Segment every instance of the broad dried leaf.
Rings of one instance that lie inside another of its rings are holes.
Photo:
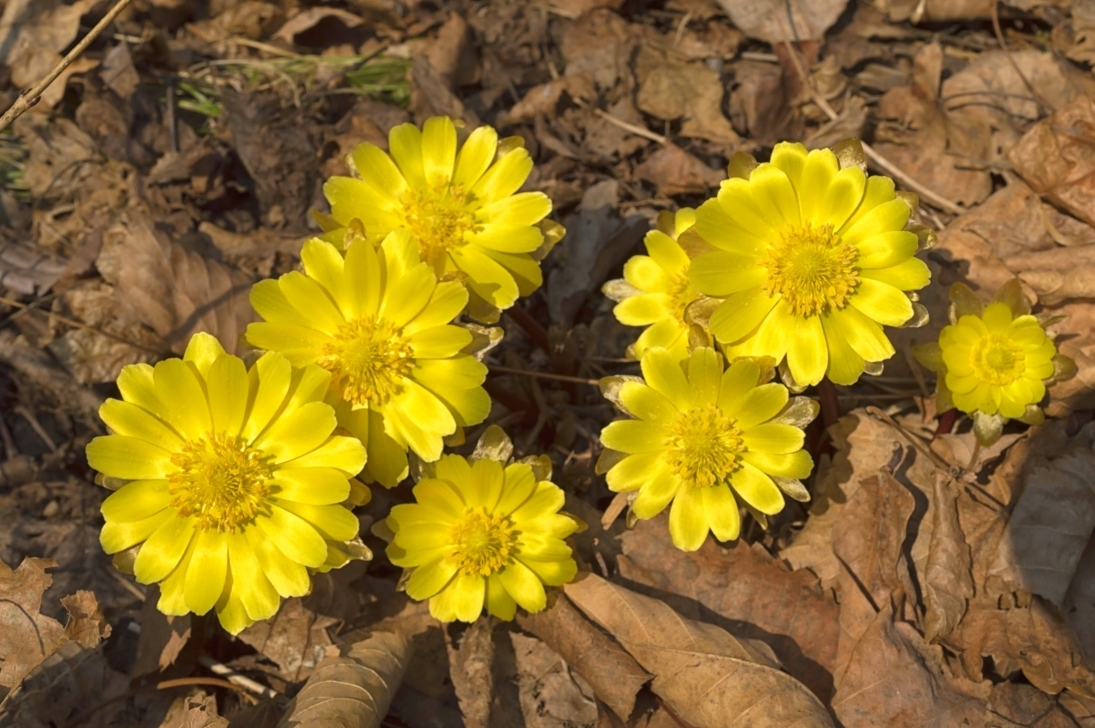
[[[812,0],[808,2],[794,2],[788,3],[783,0],[718,0],[736,27],[752,38],[774,44],[784,42],[813,40],[822,38],[825,32],[836,22],[847,6],[847,0]]]
[[[25,90],[45,77],[61,60],[61,53],[75,38],[79,30],[81,17],[96,4],[96,0],[79,0],[68,5],[60,0],[10,0],[5,6],[3,16],[0,16],[0,60],[11,69],[11,80],[14,85]],[[65,77],[61,77],[43,97],[43,106],[48,109],[58,102],[64,94]]]
[[[565,587],[566,594],[585,614],[613,635],[655,679],[651,686],[680,719],[697,728],[717,728],[728,725],[748,725],[756,727],[806,725],[832,726],[829,715],[818,699],[800,683],[779,669],[778,663],[765,644],[751,640],[740,640],[714,625],[683,618],[663,602],[636,593],[590,574]]]
[[[57,259],[47,251],[12,241],[0,240],[0,286],[24,295],[40,296],[45,294],[61,276],[65,269],[65,263]]]
[[[174,700],[160,725],[160,728],[228,728],[230,721],[218,715],[216,697],[212,694],[207,694],[203,691],[199,690],[191,695],[178,697]]]
[[[488,728],[494,691],[492,668],[494,653],[493,633],[494,619],[478,619],[463,635],[458,650],[448,645],[450,673],[466,728]]]
[[[831,595],[821,589],[816,575],[805,569],[792,571],[768,554],[760,544],[750,545],[738,542],[723,546],[709,538],[697,552],[683,552],[673,546],[668,533],[666,518],[642,522],[622,536],[623,554],[618,561],[621,576],[633,582],[677,595],[682,598],[662,597],[677,611],[688,618],[701,619],[706,609],[733,623],[736,635],[764,641],[771,647],[787,672],[800,681],[824,702],[832,697],[833,674],[839,636],[838,607]]]
[[[358,728],[378,728],[386,715],[392,699],[402,682],[410,656],[410,639],[403,634],[379,632],[352,646],[346,656],[327,658],[321,662],[300,692],[290,704],[278,727],[342,725]]]
[[[154,330],[177,355],[183,353],[192,334],[202,330],[216,336],[228,352],[235,353],[246,325],[256,318],[248,299],[252,281],[240,271],[199,255],[167,240],[148,219],[140,217],[121,221],[107,230],[96,265],[103,277],[116,287],[119,301],[128,305],[136,318]]]
[[[636,75],[639,85],[636,104],[641,110],[663,120],[683,119],[680,134],[685,137],[696,137],[728,145],[736,145],[742,141],[722,112],[724,87],[719,74],[701,63],[684,61],[672,54],[644,45],[636,61]]]
[[[518,616],[518,622],[522,628],[536,635],[563,658],[569,667],[589,683],[600,701],[604,702],[620,719],[627,721],[634,707],[637,693],[652,677],[626,652],[585,618],[564,595],[560,594],[550,608],[535,614]]]
[[[496,704],[501,710],[496,710],[494,718],[499,726],[522,725],[526,728],[572,728],[592,726],[597,719],[598,712],[592,689],[576,674],[572,674],[567,663],[545,643],[533,637],[511,631],[509,635],[513,657],[507,656],[502,678],[515,683],[516,690],[507,695],[499,695]],[[519,714],[512,712],[514,701],[519,708]],[[509,703],[503,707],[498,706],[499,702]]]
[[[719,184],[725,177],[724,173],[710,167],[696,157],[673,144],[668,144],[655,152],[642,163],[636,167],[634,173],[635,177],[654,183],[662,196],[670,196],[686,194],[709,193],[713,190],[717,190]]]
[[[933,525],[925,573],[921,576],[926,610],[923,628],[925,641],[931,642],[950,633],[965,614],[967,602],[974,595],[970,552],[960,525],[956,503],[957,491],[955,482],[938,472],[935,482],[933,509]]]
[[[239,639],[252,647],[278,665],[281,677],[290,682],[298,682],[309,676],[325,658],[332,643],[326,628],[337,623],[337,619],[317,614],[306,607],[300,598],[291,598],[286,600],[272,619],[257,622],[238,634]]]
[[[50,559],[26,558],[14,571],[0,560],[0,688],[14,688],[32,670],[68,640],[63,626],[51,617],[41,614],[42,595],[52,582],[52,578],[45,570],[58,564]]]

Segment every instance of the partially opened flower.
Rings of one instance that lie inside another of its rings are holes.
[[[780,369],[786,383],[796,388],[818,383],[825,376],[839,384],[853,384],[866,369],[875,374],[895,351],[882,327],[925,323],[927,312],[908,295],[929,282],[929,268],[913,255],[935,237],[926,227],[906,224],[916,204],[914,196],[895,193],[892,179],[865,175],[866,161],[858,142],[846,142],[833,149],[807,151],[802,144],[784,142],[775,146],[769,163],[757,164],[750,156],[736,156],[717,196],[697,209],[696,230],[703,239],[720,250],[696,257],[690,268],[690,282],[701,293],[726,299],[710,317],[709,328],[729,357],[768,356],[786,364]]]
[[[452,281],[438,283],[434,269],[419,260],[418,251],[408,233],[399,231],[389,235],[378,248],[365,239],[352,245],[343,256],[332,244],[313,238],[302,249],[303,271],[256,283],[251,292],[251,303],[265,321],[248,325],[247,340],[258,348],[282,352],[296,367],[317,364],[332,374],[330,402],[335,406],[340,424],[362,440],[368,452],[365,478],[391,488],[408,475],[408,448],[428,462],[440,457],[444,439],[461,428],[481,422],[489,414],[490,400],[482,386],[487,368],[468,352],[478,340],[467,328],[450,324],[465,306],[468,294],[461,284]]]
[[[532,160],[517,138],[499,141],[497,131],[487,126],[476,128],[460,147],[454,122],[445,116],[428,119],[421,131],[412,124],[397,125],[389,133],[389,155],[371,143],[360,144],[348,158],[356,178],[332,176],[323,187],[335,222],[343,227],[358,219],[370,236],[379,238],[396,229],[408,232],[419,248],[422,257],[441,278],[455,274],[467,283],[472,295],[470,312],[480,320],[497,321],[498,311],[511,307],[520,295],[528,295],[543,283],[539,262],[563,235],[562,227],[546,219],[553,205],[543,192],[518,192],[533,168]]]
[[[607,483],[614,492],[638,492],[630,507],[639,519],[650,519],[670,505],[669,528],[675,546],[689,552],[700,548],[710,530],[720,540],[736,539],[740,533],[739,500],[760,520],[783,510],[785,493],[798,501],[810,498],[799,480],[812,473],[812,457],[803,448],[803,428],[817,415],[817,404],[803,396],[790,400],[785,385],[769,382],[773,370],[751,359],[739,359],[724,371],[722,357],[709,347],[698,347],[683,363],[667,350],[656,346],[645,351],[640,364],[645,382],[617,377],[602,379],[602,391],[633,419],[612,422],[601,432],[601,441],[607,449],[597,469],[606,472]]]
[[[1038,424],[1045,419],[1040,406],[1049,384],[1071,377],[1076,371],[1075,362],[1057,352],[1052,335],[1044,328],[1053,318],[1032,315],[1030,302],[1023,292],[1018,280],[1014,279],[1003,285],[987,306],[963,283],[955,283],[951,289],[950,324],[942,329],[938,342],[915,347],[914,356],[927,368],[937,373],[937,410],[941,412],[955,408],[974,417],[974,432],[982,445],[990,445],[998,439],[1007,420],[1016,419],[1028,424]]]
[[[394,506],[384,525],[392,532],[387,552],[394,564],[410,570],[405,592],[416,600],[429,600],[430,613],[440,621],[475,621],[484,609],[502,620],[512,619],[518,606],[532,613],[546,607],[545,586],[560,586],[572,580],[578,569],[565,539],[580,528],[579,521],[560,512],[565,499],[562,489],[540,476],[530,464],[520,462],[507,465],[484,457],[471,462],[458,455],[445,455],[434,467],[432,477],[422,479],[414,488],[415,503]]]
[[[248,372],[240,358],[226,354],[215,338],[201,332],[192,338],[183,358],[124,367],[117,381],[123,400],[108,399],[99,411],[112,434],[94,439],[86,448],[90,466],[101,473],[101,482],[117,489],[101,505],[106,523],[99,540],[109,554],[136,551],[135,560],[116,557],[116,564],[128,563],[140,584],[160,583],[159,609],[168,615],[203,614],[214,608],[223,627],[233,634],[276,613],[281,597],[302,596],[310,591],[309,569],[326,570],[369,552],[357,539],[358,520],[345,504],[367,500],[368,491],[358,484],[356,498],[349,479],[361,470],[366,454],[357,439],[333,435],[336,425],[335,411],[323,401],[330,375],[316,366],[295,370],[281,354],[267,353]]]
[[[624,279],[609,281],[603,288],[604,294],[618,302],[613,311],[618,320],[625,325],[646,327],[628,353],[637,360],[650,346],[660,346],[668,349],[681,360],[689,354],[689,323],[685,315],[686,308],[701,296],[688,281],[690,257],[678,241],[679,236],[695,223],[695,211],[684,207],[675,214],[664,212],[659,215],[657,227],[646,234],[644,243],[649,255],[632,256],[624,266]]]

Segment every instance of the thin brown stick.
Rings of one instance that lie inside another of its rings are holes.
[[[906,187],[915,192],[924,200],[952,214],[959,215],[965,212],[964,208],[936,193],[922,184],[884,157],[865,142],[861,142],[864,152],[874,165],[890,176],[899,181]],[[829,103],[813,86],[795,48],[789,43],[785,43],[790,58],[811,98],[832,121],[839,116]]]
[[[132,0],[118,0],[110,10],[68,54],[59,62],[47,76],[29,90],[21,94],[12,106],[0,119],[0,132],[4,129],[36,103],[42,94],[91,44],[115,19],[129,4]]]
[[[50,312],[46,311],[41,312],[55,318],[64,324],[96,333],[124,344],[156,354],[164,353],[160,350],[130,341],[125,338],[91,326],[85,323]],[[16,300],[0,296],[0,303],[17,307],[21,309],[30,309],[34,304],[25,304]]]
[[[507,367],[499,365],[489,365],[489,369],[494,372],[527,376],[537,378],[548,379],[567,382],[584,384],[592,386],[599,386],[599,381],[595,379],[589,379],[564,375],[528,370]]]
[[[992,0],[991,5],[991,18],[995,36],[1006,57],[1026,87],[1045,110],[1051,113],[1056,110],[1036,89],[1020,68],[1007,45],[999,20],[999,0]]]
[[[667,137],[655,133],[644,127],[639,126],[626,122],[599,108],[593,107],[594,113],[622,129],[629,132],[646,138],[664,145],[668,144]]]

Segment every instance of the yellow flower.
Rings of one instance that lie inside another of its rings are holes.
[[[343,504],[349,500],[366,501],[368,493],[352,500],[350,478],[361,469],[366,454],[357,439],[331,435],[337,425],[333,409],[322,401],[331,375],[316,367],[295,370],[281,354],[267,353],[248,372],[240,359],[225,353],[215,338],[201,332],[192,338],[183,358],[124,367],[117,381],[123,400],[107,399],[99,413],[113,434],[96,438],[86,447],[89,464],[101,473],[100,482],[118,488],[101,505],[106,523],[99,538],[106,553],[117,554],[138,548],[131,569],[141,584],[160,582],[159,610],[169,615],[204,614],[214,607],[222,626],[232,634],[277,612],[281,597],[300,596],[310,592],[309,569],[326,570],[369,552],[357,539],[359,521]]]
[[[937,373],[937,410],[941,412],[955,408],[973,416],[975,434],[982,445],[990,445],[998,439],[1007,420],[1016,419],[1028,424],[1040,424],[1045,418],[1039,405],[1046,393],[1047,385],[1070,377],[1075,371],[1074,361],[1058,353],[1051,335],[1046,332],[1043,324],[1050,319],[1031,315],[1031,305],[1018,280],[1013,279],[1002,287],[986,307],[965,284],[957,283],[951,287],[951,324],[942,329],[938,342],[915,347],[914,354],[923,365]]]
[[[770,356],[786,365],[780,369],[786,383],[796,389],[818,383],[825,375],[838,384],[853,384],[865,370],[876,375],[895,350],[881,327],[924,323],[927,312],[906,293],[926,287],[930,276],[927,266],[913,256],[919,247],[933,243],[934,235],[922,226],[906,226],[915,203],[909,195],[896,195],[892,179],[865,175],[865,159],[857,142],[849,142],[832,149],[808,151],[800,144],[784,142],[775,146],[770,162],[758,165],[750,158],[736,157],[717,197],[704,203],[697,211],[696,230],[704,240],[721,250],[698,256],[691,265],[690,280],[700,293],[727,298],[710,317],[709,328],[731,359],[741,356]]]
[[[784,509],[784,492],[796,500],[807,501],[809,496],[799,480],[810,475],[814,463],[803,448],[803,427],[817,415],[817,404],[804,396],[789,400],[787,387],[776,383],[764,383],[774,374],[769,366],[766,373],[755,359],[739,359],[724,371],[721,357],[712,348],[698,347],[684,363],[662,347],[649,348],[640,361],[645,383],[611,376],[601,381],[604,394],[634,419],[612,422],[600,433],[605,449],[597,470],[604,472],[610,489],[617,492],[638,491],[630,506],[636,518],[651,519],[672,502],[668,526],[675,546],[688,552],[700,548],[710,530],[721,541],[738,538],[740,525],[737,495],[760,521]]]
[[[344,227],[359,219],[370,236],[379,238],[394,230],[406,230],[417,244],[423,258],[442,280],[455,273],[467,282],[472,294],[471,313],[481,320],[497,321],[498,310],[511,307],[520,295],[528,295],[543,283],[539,262],[562,236],[562,227],[545,219],[553,207],[549,198],[541,192],[518,192],[533,168],[532,160],[517,138],[500,141],[494,128],[478,127],[458,150],[456,127],[448,117],[429,118],[421,131],[412,124],[397,125],[389,134],[390,155],[372,144],[362,144],[350,155],[349,163],[357,178],[332,176],[323,187],[335,222]]]
[[[313,238],[302,249],[303,271],[256,283],[251,292],[251,303],[265,321],[248,325],[247,340],[256,347],[281,352],[296,366],[315,364],[332,373],[329,402],[335,406],[339,423],[365,443],[368,455],[364,478],[391,488],[408,474],[407,448],[428,462],[440,458],[444,437],[487,418],[491,401],[482,386],[487,368],[467,352],[477,340],[469,329],[449,324],[465,306],[469,295],[462,285],[454,281],[438,283],[433,269],[419,259],[417,248],[407,231],[390,233],[378,249],[367,241],[356,242],[343,255],[331,244]]]
[[[392,563],[410,570],[405,592],[415,600],[429,600],[430,613],[440,621],[475,621],[485,606],[488,612],[505,621],[513,618],[517,605],[532,613],[542,610],[546,604],[545,586],[559,586],[572,580],[578,571],[571,550],[564,540],[581,526],[575,519],[559,512],[565,501],[564,492],[527,463],[504,464],[484,457],[470,462],[457,455],[446,455],[436,463],[432,477],[422,479],[413,489],[416,503],[395,505],[385,523],[393,535],[387,551]]]
[[[647,326],[627,354],[638,360],[647,348],[657,346],[665,347],[680,359],[687,358],[689,351],[689,322],[684,315],[687,307],[701,296],[688,281],[689,255],[677,240],[681,234],[695,224],[695,210],[683,208],[675,214],[665,213],[659,215],[657,227],[646,234],[644,244],[650,256],[632,256],[624,266],[624,280],[609,281],[602,289],[607,296],[618,302],[613,312],[621,323],[631,326]]]

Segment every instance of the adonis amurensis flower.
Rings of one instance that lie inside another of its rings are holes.
[[[613,311],[618,320],[625,325],[647,327],[628,351],[629,356],[638,360],[648,347],[663,346],[680,359],[688,357],[690,321],[685,317],[688,306],[701,297],[687,279],[691,260],[688,253],[677,239],[695,223],[695,210],[683,208],[675,213],[664,212],[659,215],[656,228],[647,233],[644,240],[648,255],[632,256],[624,266],[624,278],[607,282],[602,290],[610,298],[618,302]]]
[[[731,359],[743,356],[770,356],[780,363],[785,382],[796,389],[817,383],[826,376],[837,384],[853,384],[865,370],[876,374],[895,351],[882,326],[920,325],[926,321],[926,312],[909,293],[927,286],[930,270],[913,254],[934,241],[934,234],[923,226],[907,224],[916,203],[913,195],[895,193],[893,181],[885,177],[865,175],[866,159],[858,142],[848,141],[834,148],[810,151],[798,143],[777,143],[769,163],[758,164],[749,155],[736,155],[717,196],[703,204],[696,212],[696,232],[718,250],[694,258],[689,273],[692,285],[703,294],[726,299],[710,316],[709,329]]]
[[[368,456],[364,478],[391,488],[408,475],[408,448],[425,461],[435,461],[441,454],[444,438],[464,427],[482,422],[490,411],[490,399],[482,386],[487,368],[469,353],[489,342],[490,336],[474,333],[466,327],[450,325],[467,303],[468,293],[458,281],[438,282],[434,269],[419,260],[418,248],[405,230],[390,233],[379,246],[361,238],[342,254],[333,244],[313,238],[302,249],[303,271],[256,283],[251,292],[251,304],[265,321],[248,325],[247,338],[254,347],[281,352],[296,366],[316,365],[332,373],[329,402],[335,406],[339,423],[365,443]]]
[[[387,551],[392,563],[410,571],[404,586],[408,595],[417,600],[429,600],[430,614],[442,621],[475,621],[484,609],[502,620],[512,619],[518,606],[533,613],[546,607],[545,586],[560,586],[574,579],[578,568],[565,539],[583,526],[577,519],[560,512],[565,500],[563,491],[550,481],[550,460],[505,463],[484,456],[470,461],[458,455],[445,455],[433,467],[433,472],[413,488],[415,503],[395,505],[381,529],[390,541]]]
[[[461,147],[453,121],[445,116],[428,119],[421,130],[409,123],[394,127],[389,134],[389,154],[368,142],[357,147],[347,160],[356,177],[331,177],[324,186],[334,224],[347,228],[356,219],[370,236],[379,238],[395,230],[407,231],[419,248],[422,257],[442,280],[452,277],[465,281],[471,292],[470,313],[480,321],[498,321],[498,312],[512,306],[518,297],[528,295],[542,284],[540,262],[563,235],[563,227],[546,219],[552,208],[551,200],[541,192],[518,192],[534,167],[519,138],[500,140],[495,129],[484,126],[473,130]]]
[[[700,548],[710,530],[721,541],[737,538],[740,532],[739,501],[764,525],[766,516],[782,511],[785,493],[800,502],[810,499],[800,480],[812,473],[812,458],[803,448],[804,428],[818,413],[817,403],[805,397],[790,399],[785,385],[769,382],[775,371],[752,359],[739,359],[724,371],[722,358],[713,348],[699,347],[682,363],[665,348],[655,347],[646,350],[640,363],[644,381],[617,376],[602,379],[602,390],[620,409],[636,418],[610,423],[600,434],[606,450],[597,466],[614,492],[637,492],[630,509],[637,518],[650,519],[670,505],[669,528],[675,546],[689,552]]]
[[[937,373],[937,410],[942,412],[955,408],[973,417],[975,435],[982,445],[990,445],[998,439],[1007,420],[1014,419],[1030,424],[1040,424],[1045,418],[1040,406],[1048,385],[1071,377],[1076,371],[1075,362],[1057,352],[1052,335],[1044,327],[1056,319],[1051,316],[1035,316],[1018,280],[1012,279],[1001,287],[987,306],[964,284],[956,282],[950,290],[950,324],[942,329],[938,342],[915,347],[914,356],[927,368]]]
[[[281,354],[267,353],[248,371],[240,359],[226,354],[215,338],[201,332],[192,338],[183,358],[126,366],[117,380],[123,400],[108,399],[99,412],[112,434],[94,439],[86,448],[89,465],[100,472],[100,482],[116,490],[101,505],[105,523],[100,539],[104,549],[143,584],[160,583],[159,609],[168,615],[203,614],[214,608],[223,627],[233,634],[276,613],[281,597],[302,596],[310,591],[309,569],[323,571],[369,553],[357,538],[359,523],[346,504],[367,502],[368,490],[349,481],[362,468],[366,454],[357,439],[333,435],[336,425],[335,411],[323,401],[331,375],[316,366],[295,370]]]

